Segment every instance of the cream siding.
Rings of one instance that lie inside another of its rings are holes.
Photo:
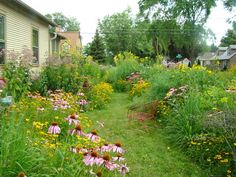
[[[48,24],[37,20],[37,18],[33,19],[25,15],[21,12],[16,11],[6,6],[0,2],[0,13],[4,15],[5,15],[5,20],[6,30],[5,28],[6,36],[6,49],[9,50],[13,50],[19,52],[21,52],[24,47],[26,47],[32,49],[32,29],[34,28],[38,29],[39,33],[39,65],[42,65],[45,61],[48,56],[49,44],[49,37]]]

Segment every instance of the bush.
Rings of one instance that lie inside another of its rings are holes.
[[[99,109],[103,108],[110,102],[111,98],[111,94],[113,93],[113,89],[111,85],[107,83],[102,82],[102,83],[97,84],[92,87],[92,88],[89,92],[88,98],[90,101],[90,109]]]
[[[62,89],[67,92],[77,93],[81,86],[82,81],[78,71],[78,67],[76,65],[68,64],[62,64],[64,65],[54,66],[48,66],[44,68],[40,75],[38,79],[34,80],[31,89],[31,91],[37,91],[43,95],[47,95],[48,90],[53,90]]]
[[[138,57],[130,53],[127,53],[127,52],[123,54],[119,54],[114,58],[116,66],[109,69],[107,73],[107,82],[112,84],[115,90],[119,91],[122,90],[127,90],[127,88],[123,89],[120,88],[121,85],[121,81],[125,81],[127,76],[134,72],[141,71],[142,67],[137,60],[138,58]],[[119,81],[120,83],[116,83]]]
[[[30,66],[32,58],[32,54],[30,50],[25,48],[21,53],[17,53],[13,51],[8,51],[7,54],[7,62],[4,66],[3,75],[5,79],[7,84],[4,88],[4,95],[8,95],[13,96],[14,100],[17,101],[22,97],[26,95],[28,92],[30,88],[31,83],[30,74]]]

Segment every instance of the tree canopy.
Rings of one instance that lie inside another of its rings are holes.
[[[64,31],[79,31],[80,29],[80,24],[77,20],[76,18],[72,17],[66,17],[63,13],[59,12],[57,12],[50,14],[46,14],[45,16],[58,25],[59,25],[63,32]]]
[[[99,22],[98,26],[102,36],[104,39],[105,45],[107,49],[107,51],[112,57],[116,55],[120,52],[126,51],[127,50],[131,50],[132,46],[132,32],[133,22],[131,17],[130,16],[130,11],[128,10],[123,11],[125,12],[120,13],[116,13],[110,16],[107,16]]]
[[[226,34],[221,40],[221,42],[220,46],[224,46],[222,47],[226,46],[224,47],[231,45],[235,45],[236,43],[236,22],[232,22],[234,23],[232,25],[233,29],[229,29]]]

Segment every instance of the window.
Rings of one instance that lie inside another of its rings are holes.
[[[33,29],[32,34],[32,43],[33,59],[33,64],[38,64],[39,62],[39,33],[37,29]]]
[[[5,57],[4,53],[5,45],[5,17],[1,15],[0,16],[0,64],[4,64],[5,62]]]

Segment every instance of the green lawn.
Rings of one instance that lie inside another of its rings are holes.
[[[119,93],[114,94],[111,102],[106,109],[89,112],[85,113],[94,121],[101,121],[105,123],[105,127],[99,131],[99,134],[106,135],[106,139],[113,141],[120,140],[122,143],[126,152],[125,156],[127,164],[130,168],[130,172],[128,176],[135,177],[202,177],[206,176],[203,170],[196,165],[191,162],[191,159],[187,159],[183,153],[175,147],[174,147],[169,144],[165,134],[162,129],[157,122],[153,121],[145,121],[144,123],[133,120],[128,120],[127,115],[127,108],[132,102],[128,98],[128,94]]]

